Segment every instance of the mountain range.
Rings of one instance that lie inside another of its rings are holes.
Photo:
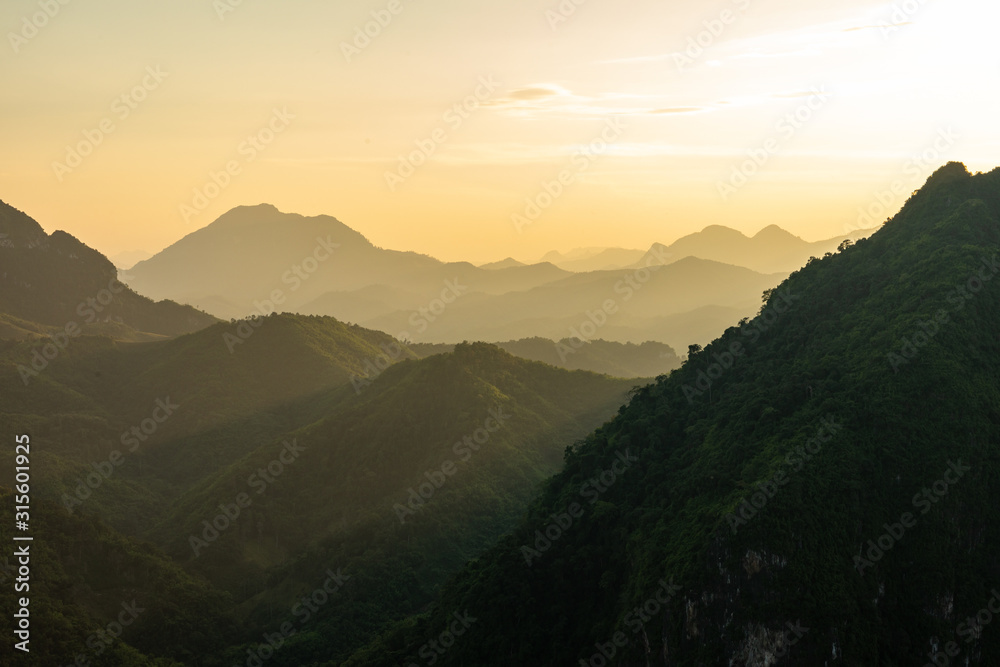
[[[330,316],[389,332],[411,342],[448,343],[469,339],[496,342],[534,336],[593,339],[579,328],[598,326],[600,338],[622,342],[660,341],[681,349],[690,344],[708,342],[727,322],[756,312],[760,294],[810,258],[835,250],[843,237],[810,244],[771,225],[750,239],[735,230],[714,226],[665,246],[656,244],[645,252],[616,249],[585,249],[565,256],[550,252],[549,261],[528,265],[509,259],[478,267],[462,262],[444,263],[424,255],[381,249],[333,217],[285,214],[268,205],[236,208],[204,228],[189,235],[131,270],[129,284],[142,293],[189,303],[226,319],[284,311]],[[872,232],[868,230],[848,236],[860,238]],[[667,267],[650,278],[652,268]],[[613,312],[599,313],[606,304]]]
[[[761,313],[728,328],[712,344],[693,351],[680,369],[639,390],[617,416],[567,453],[563,470],[548,481],[520,525],[450,582],[432,609],[397,626],[344,664],[351,667],[408,664],[448,628],[457,611],[477,621],[434,660],[437,665],[494,665],[615,664],[628,666],[749,665],[992,665],[1000,661],[1000,636],[990,624],[1000,599],[1000,535],[991,500],[1000,481],[1000,359],[998,294],[1000,267],[1000,169],[973,176],[959,163],[940,168],[879,232],[824,258],[811,261],[767,294]]]
[[[316,646],[331,650],[324,627],[340,627],[337,651],[347,655],[378,631],[429,603],[448,576],[514,525],[540,481],[557,470],[563,451],[604,421],[624,399],[633,381],[529,362],[486,344],[465,345],[418,360],[403,344],[384,334],[320,316],[272,315],[257,322],[222,323],[170,340],[126,344],[104,336],[83,335],[26,387],[17,371],[34,341],[0,341],[0,387],[4,422],[30,435],[37,462],[31,482],[42,533],[59,524],[65,532],[32,561],[35,568],[59,571],[32,601],[75,620],[26,664],[71,664],[74,658],[68,647],[85,645],[88,618],[100,619],[105,600],[134,599],[172,629],[160,637],[152,624],[137,625],[121,650],[192,664],[231,664],[269,628],[277,607],[302,630],[286,654],[319,657]],[[347,593],[301,627],[291,610],[300,596],[323,583],[330,568],[352,578]],[[12,587],[4,587],[4,604],[14,605]],[[197,639],[183,642],[174,633],[195,632]]]
[[[268,292],[268,272],[252,272],[254,316],[221,321],[191,307],[147,298],[118,282],[109,260],[61,231],[49,235],[23,213],[1,206],[0,420],[31,442],[32,619],[48,633],[19,664],[349,666],[611,664],[654,667],[793,664],[828,665],[996,664],[1000,654],[992,607],[1000,603],[1000,532],[991,501],[1000,481],[1000,308],[1000,169],[974,175],[952,162],[936,171],[895,217],[868,238],[847,239],[784,276],[690,255],[674,257],[699,239],[653,249],[630,267],[572,273],[551,265],[476,267],[377,248],[333,219],[284,216],[268,206],[236,209],[167,259],[148,259],[153,274],[230,238],[254,248],[278,217],[314,237],[312,250],[295,260],[306,234],[287,234],[275,263],[293,262]],[[368,313],[380,330],[324,315],[277,312],[300,299],[331,298],[319,278],[327,266],[349,289],[331,293],[358,310],[374,295],[396,309]],[[496,344],[415,341],[401,334],[407,294],[443,302],[416,312],[444,340],[476,326],[492,332],[535,330]],[[674,348],[661,342],[629,343],[625,331],[690,331],[695,312],[711,342]],[[200,256],[220,300],[231,268],[251,269],[248,252]],[[17,609],[14,559],[0,558],[0,602]],[[5,448],[0,505],[13,516],[15,452]],[[401,284],[365,284],[364,260],[376,263]],[[797,243],[776,228],[760,234],[773,249]],[[701,237],[745,243],[723,229],[707,229]],[[12,523],[0,523],[0,539],[13,540]],[[10,642],[0,645],[0,663],[12,661]],[[81,324],[81,305],[102,315]],[[5,615],[0,627],[12,634],[17,620]]]

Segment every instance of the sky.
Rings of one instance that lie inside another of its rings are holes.
[[[773,223],[811,241],[884,222],[939,165],[962,160],[974,173],[1000,166],[999,53],[994,46],[1000,7],[986,1],[734,0],[691,2],[640,0],[357,0],[342,3],[313,0],[5,0],[0,9],[0,91],[0,199],[31,215],[49,232],[60,228],[110,256],[130,250],[158,251],[237,206],[270,203],[287,212],[332,215],[382,247],[422,252],[449,261],[536,260],[548,251],[603,246],[646,248],[719,223],[751,235]]]

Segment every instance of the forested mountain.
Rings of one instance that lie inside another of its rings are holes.
[[[201,483],[171,508],[169,516],[146,535],[172,556],[234,595],[249,643],[258,641],[261,633],[290,619],[301,632],[274,658],[276,665],[300,665],[348,655],[391,621],[423,609],[446,578],[514,526],[543,479],[557,470],[565,449],[605,420],[623,400],[632,383],[578,371],[570,372],[516,358],[491,345],[458,345],[453,353],[394,365],[358,393],[346,386],[321,420],[292,431]],[[291,610],[296,601],[322,582],[329,567],[351,577],[348,586],[301,626]],[[220,503],[232,503],[241,491],[253,500],[230,529],[215,538],[202,522],[220,514]],[[286,464],[277,476],[268,463],[281,460]],[[296,458],[283,456],[293,442]],[[270,482],[260,471],[269,469],[274,479]],[[233,659],[246,648],[226,654]]]
[[[1000,574],[1000,531],[993,500],[1000,481],[1000,279],[1000,169],[972,177],[960,163],[941,167],[886,226],[870,238],[803,267],[766,296],[759,315],[732,326],[675,372],[640,390],[613,420],[566,453],[565,463],[519,526],[451,582],[431,611],[400,625],[346,663],[352,667],[419,663],[431,653],[437,665],[771,665],[843,665],[998,664],[1000,637],[993,627]],[[476,620],[444,650],[439,640],[459,613]]]
[[[680,366],[680,360],[674,350],[668,345],[650,341],[639,344],[597,340],[584,341],[578,338],[567,338],[557,341],[539,337],[533,337],[518,340],[495,343],[500,348],[516,356],[572,370],[586,370],[616,377],[631,378],[645,377],[649,378],[668,373]],[[447,344],[412,343],[408,347],[413,353],[421,357],[437,354],[451,352],[455,346]]]
[[[384,334],[327,318],[286,314],[216,325],[173,340],[127,344],[104,337],[81,336],[25,387],[18,370],[34,343],[0,340],[0,416],[15,432],[31,434],[33,515],[37,525],[34,570],[45,583],[34,592],[51,641],[33,665],[71,664],[79,653],[95,664],[145,665],[166,658],[188,665],[227,665],[243,661],[264,635],[291,621],[299,634],[272,664],[296,664],[352,653],[392,621],[421,610],[449,575],[515,525],[543,478],[557,471],[564,449],[605,421],[624,400],[633,382],[521,360],[487,344],[460,345],[452,352],[416,361],[406,346]],[[114,605],[134,599],[147,611],[123,639],[95,655],[87,635],[114,620]],[[325,582],[329,568],[350,578],[343,595],[306,619],[294,611],[297,600]],[[8,448],[3,470],[13,471],[13,448]]]
[[[120,339],[142,340],[160,336],[174,336],[204,328],[217,320],[206,313],[169,301],[154,302],[130,289],[126,280],[119,281],[116,268],[108,259],[65,232],[55,231],[49,236],[35,220],[5,203],[0,202],[0,315],[0,331],[8,338],[32,337],[41,332],[58,334],[71,340],[82,333],[103,333]]]

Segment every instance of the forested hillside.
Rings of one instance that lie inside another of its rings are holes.
[[[614,420],[567,453],[564,470],[548,482],[525,521],[449,585],[431,612],[404,623],[346,663],[352,666],[415,663],[422,647],[446,630],[456,610],[478,620],[434,661],[443,665],[509,665],[600,664],[640,665],[769,664],[787,655],[787,664],[912,665],[959,656],[963,664],[988,665],[1000,662],[1000,639],[989,624],[1000,578],[1000,538],[993,497],[1000,480],[1000,279],[1000,170],[973,176],[955,162],[940,169],[880,232],[800,269],[767,297],[758,316],[734,326],[672,374],[641,390]]]

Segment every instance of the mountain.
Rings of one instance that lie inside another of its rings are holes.
[[[73,338],[83,333],[103,333],[126,340],[141,340],[156,336],[175,336],[203,328],[215,322],[215,318],[191,308],[169,301],[154,302],[119,282],[117,270],[107,258],[63,231],[55,231],[49,236],[35,220],[5,203],[0,202],[0,314],[42,325],[44,333],[59,334]],[[8,336],[21,337],[34,335],[33,327],[11,326],[9,319],[3,329]]]
[[[308,217],[282,213],[270,205],[237,208],[131,269],[131,283],[144,293],[192,304],[225,318],[284,311],[330,316],[380,330],[411,342],[452,343],[461,340],[503,341],[537,336],[559,340],[569,337],[594,338],[578,330],[610,298],[622,309],[601,326],[600,339],[624,342],[658,340],[676,348],[709,342],[732,319],[753,314],[761,292],[774,287],[788,272],[840,245],[838,240],[810,244],[772,226],[749,239],[737,231],[715,226],[666,246],[656,244],[647,252],[617,248],[583,248],[564,254],[551,252],[538,264],[525,265],[510,258],[480,267],[461,262],[445,263],[420,254],[381,249],[339,221],[328,216]],[[659,273],[641,293],[649,267],[673,266]],[[746,266],[784,267],[763,272]]]
[[[124,271],[129,269],[139,262],[150,258],[152,254],[143,250],[133,250],[121,252],[109,258],[115,266]]]
[[[506,268],[526,266],[527,265],[510,257],[508,257],[503,260],[481,265],[480,268],[485,269],[502,269]]]
[[[337,399],[330,392],[379,374],[382,368],[414,356],[390,336],[326,318],[292,315],[273,315],[258,322],[220,323],[198,332],[170,340],[131,345],[101,337],[81,336],[25,386],[20,368],[31,361],[32,342],[0,344],[0,395],[5,396],[3,411],[16,417],[46,452],[65,461],[35,471],[42,497],[78,508],[76,489],[93,462],[107,461],[115,450],[125,455],[127,467],[90,494],[83,505],[122,531],[134,533],[154,520],[191,487],[298,425],[320,419]],[[126,510],[142,506],[141,514]],[[135,425],[147,425],[136,434]]]
[[[13,524],[0,527],[0,538],[11,544],[10,555],[27,545],[31,575],[26,583],[17,570],[24,562],[21,556],[4,555],[0,564],[0,602],[5,610],[0,626],[7,637],[16,637],[19,620],[13,617],[27,595],[30,635],[27,653],[14,649],[14,640],[0,644],[0,664],[46,667],[57,665],[127,665],[131,667],[157,667],[199,664],[202,655],[222,643],[235,641],[238,635],[231,615],[232,597],[209,586],[205,580],[189,574],[150,545],[123,536],[92,517],[70,515],[53,503],[32,498],[30,513],[38,540],[14,543]],[[9,489],[0,488],[0,509],[12,517],[19,502]]]
[[[298,631],[272,664],[306,664],[353,652],[390,623],[422,609],[451,574],[514,526],[543,479],[557,470],[563,451],[615,413],[633,382],[519,359],[487,344],[458,345],[452,352],[418,360],[405,346],[385,334],[323,317],[285,314],[220,324],[175,339],[128,344],[102,336],[82,336],[26,387],[17,369],[33,348],[29,342],[0,340],[0,417],[15,433],[30,433],[34,463],[31,479],[32,517],[39,549],[31,564],[44,583],[32,599],[45,606],[46,646],[32,664],[71,664],[82,654],[94,664],[160,664],[217,665],[241,663],[286,621]],[[131,626],[123,640],[96,660],[87,636],[115,618],[115,606],[134,597],[149,621]],[[299,600],[329,579],[328,570],[350,577],[341,597],[302,617]],[[6,449],[3,484],[13,489],[14,449]],[[13,496],[3,490],[0,501],[13,512]]]
[[[450,575],[515,525],[542,480],[557,469],[564,449],[612,415],[633,383],[579,371],[571,372],[517,358],[486,344],[465,344],[449,354],[394,365],[358,393],[346,386],[319,421],[296,428],[200,483],[171,507],[168,515],[145,534],[177,560],[234,596],[249,642],[287,619],[296,621],[292,606],[321,582],[327,569],[350,576],[343,595],[331,598],[284,648],[281,664],[307,664],[356,651],[377,630],[424,607]],[[214,536],[201,521],[210,520],[242,491],[252,499],[232,528]],[[224,655],[226,665],[247,649],[242,647]],[[268,610],[284,610],[276,619]]]
[[[463,262],[445,263],[425,255],[377,248],[359,233],[331,216],[308,217],[283,213],[265,204],[235,208],[204,228],[193,232],[131,270],[131,284],[142,293],[195,305],[225,319],[281,311],[334,316],[343,321],[353,320],[351,311],[332,311],[342,297],[363,299],[350,293],[379,286],[407,298],[406,308],[415,312],[447,292],[496,294],[530,288],[568,275],[549,263],[488,270]]]
[[[617,417],[567,452],[564,464],[518,527],[451,581],[429,612],[408,619],[344,663],[350,667],[406,664],[431,655],[437,665],[493,665],[616,664],[625,666],[772,665],[778,662],[803,665],[1000,664],[1000,634],[991,626],[1000,597],[1000,529],[994,500],[1000,481],[1000,307],[1000,169],[972,176],[960,163],[940,168],[875,235],[801,268],[768,295],[760,314],[729,328],[706,348],[694,351],[680,369],[635,393]],[[445,649],[438,640],[456,616],[473,620]]]
[[[875,229],[859,230],[830,239],[814,242],[807,242],[775,225],[769,225],[750,238],[736,230],[718,225],[711,225],[699,232],[682,237],[668,246],[656,243],[635,266],[664,262],[661,257],[668,257],[666,263],[692,256],[748,268],[763,273],[788,273],[801,267],[812,257],[821,257],[827,253],[835,252],[844,240],[856,241],[871,235]]]
[[[586,341],[576,338],[566,338],[558,341],[537,337],[496,343],[498,347],[516,356],[572,370],[585,370],[617,377],[629,378],[650,377],[668,373],[680,366],[680,360],[673,349],[662,343],[648,341],[641,344],[612,342],[599,339]],[[448,344],[411,343],[408,347],[412,352],[420,357],[452,352],[455,346]]]
[[[552,251],[544,256],[541,261],[547,261],[567,271],[578,272],[613,270],[633,265],[642,260],[644,252],[640,250],[617,248],[582,248],[563,254],[556,251]]]
[[[429,319],[415,318],[412,312],[402,311],[362,321],[365,326],[386,331],[408,331],[412,342],[449,342],[459,340],[499,341],[538,336],[559,340],[568,337],[590,340],[597,338],[614,341],[659,340],[676,349],[686,349],[689,344],[706,342],[722,328],[704,328],[706,307],[714,307],[737,317],[752,315],[759,307],[761,294],[779,283],[785,274],[764,275],[747,269],[690,257],[672,263],[636,269],[575,274],[528,290],[497,295],[469,295],[459,298]],[[699,332],[706,338],[693,337]]]

